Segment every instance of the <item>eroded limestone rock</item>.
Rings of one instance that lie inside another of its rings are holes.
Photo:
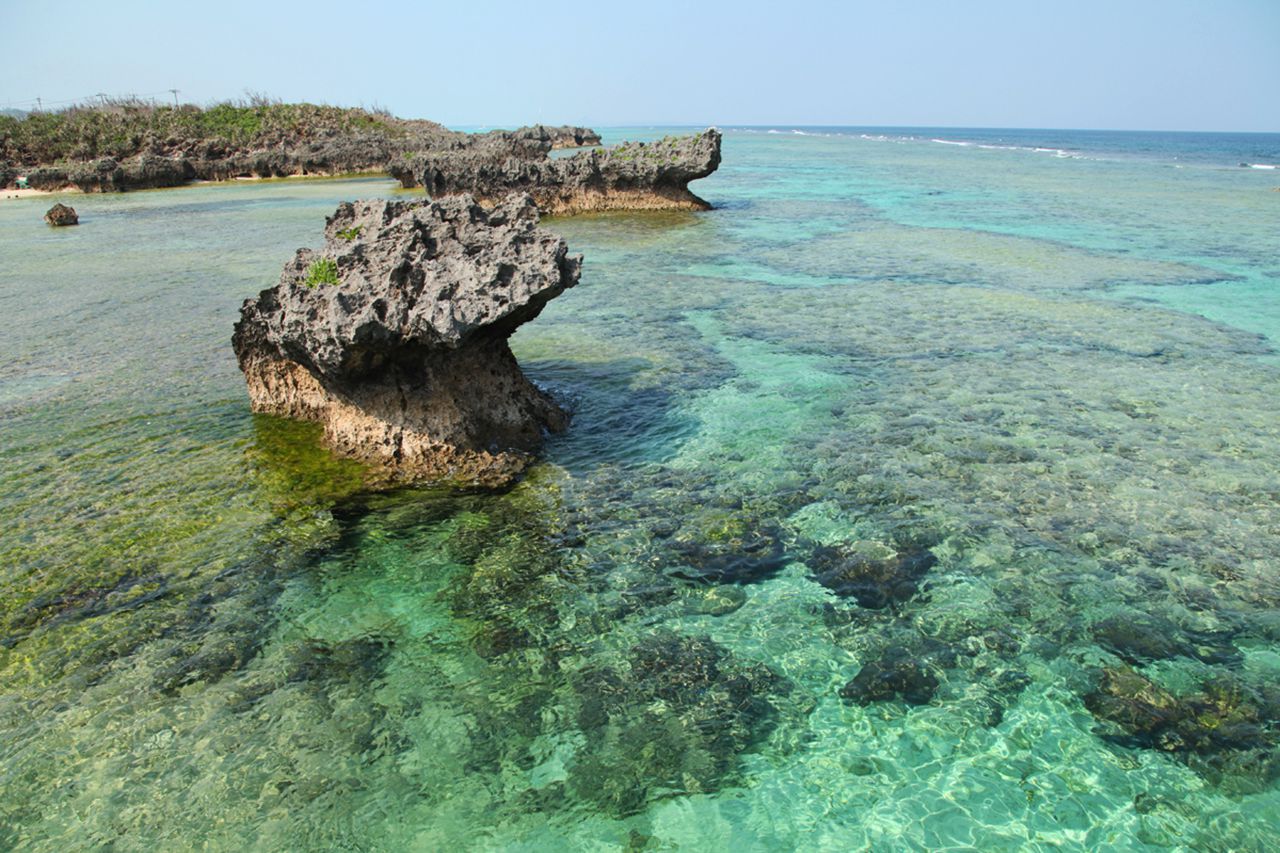
[[[327,442],[339,453],[384,467],[398,479],[443,479],[489,485],[505,485],[525,467],[547,432],[565,428],[568,415],[522,374],[506,342],[515,328],[537,316],[547,302],[578,281],[582,258],[569,256],[563,239],[537,227],[537,210],[529,196],[510,196],[490,211],[465,195],[431,202],[369,201],[342,204],[328,221],[322,250],[301,249],[285,267],[278,285],[245,302],[232,340],[255,411],[322,422]]]
[[[68,226],[78,224],[78,215],[73,207],[57,203],[47,211],[44,217],[46,223],[52,226]]]
[[[422,185],[433,198],[466,192],[483,201],[500,198],[511,192],[531,193],[543,214],[558,215],[607,210],[707,210],[710,205],[687,189],[690,181],[710,175],[720,164],[721,133],[712,127],[699,134],[683,137],[670,137],[650,143],[627,143],[608,149],[594,149],[561,159],[513,155],[509,145],[491,146],[480,144],[451,151],[433,150],[390,165],[388,171],[406,187]]]

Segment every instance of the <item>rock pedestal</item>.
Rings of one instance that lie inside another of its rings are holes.
[[[368,201],[342,204],[327,222],[325,247],[318,252],[302,248],[285,268],[278,285],[245,302],[232,340],[255,411],[322,422],[327,442],[342,454],[387,468],[398,479],[441,479],[492,486],[508,484],[527,465],[547,432],[565,428],[568,415],[523,375],[506,342],[513,331],[580,278],[581,257],[570,257],[563,239],[537,227],[537,209],[529,196],[511,196],[489,211],[465,195],[430,202]]]

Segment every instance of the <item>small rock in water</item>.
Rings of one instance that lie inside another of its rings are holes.
[[[626,849],[627,853],[640,853],[650,848],[655,840],[653,836],[642,833],[635,829],[631,829],[629,834]]]
[[[526,467],[546,434],[568,426],[569,414],[523,375],[506,341],[519,325],[534,319],[551,299],[578,282],[582,257],[569,256],[563,239],[537,226],[537,210],[529,196],[513,195],[487,209],[465,196],[425,202],[375,200],[341,204],[327,221],[325,247],[317,252],[302,248],[285,267],[278,284],[244,303],[232,340],[254,411],[324,424],[326,442],[341,454],[376,465],[397,480],[442,480],[493,487],[509,486]]]
[[[78,216],[74,208],[60,203],[57,203],[45,213],[44,219],[50,226],[68,226],[78,224]]]

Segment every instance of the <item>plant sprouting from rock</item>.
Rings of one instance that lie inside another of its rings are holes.
[[[304,282],[307,287],[314,287],[324,284],[335,285],[339,283],[338,268],[335,260],[326,258],[316,261],[309,266]]]

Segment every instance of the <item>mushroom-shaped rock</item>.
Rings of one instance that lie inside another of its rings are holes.
[[[47,223],[52,226],[68,226],[78,224],[78,216],[74,208],[60,203],[57,203],[46,212],[44,218]]]
[[[559,159],[512,156],[509,148],[479,145],[464,149],[422,153],[390,167],[391,173],[407,187],[422,185],[433,198],[466,192],[482,200],[498,199],[511,192],[531,193],[543,214],[560,215],[602,210],[709,209],[710,205],[687,188],[690,181],[711,175],[721,162],[721,133],[712,127],[699,134],[668,138],[648,143],[627,143],[608,149],[595,149]]]
[[[244,302],[232,341],[255,411],[322,422],[327,442],[340,453],[386,467],[398,479],[442,479],[494,486],[508,483],[527,465],[546,432],[565,428],[568,415],[522,374],[506,342],[513,331],[580,278],[581,256],[569,256],[564,240],[537,226],[537,208],[528,196],[510,196],[490,211],[466,195],[429,202],[369,201],[342,204],[327,222],[325,247],[318,252],[302,248],[284,269],[279,284]]]

